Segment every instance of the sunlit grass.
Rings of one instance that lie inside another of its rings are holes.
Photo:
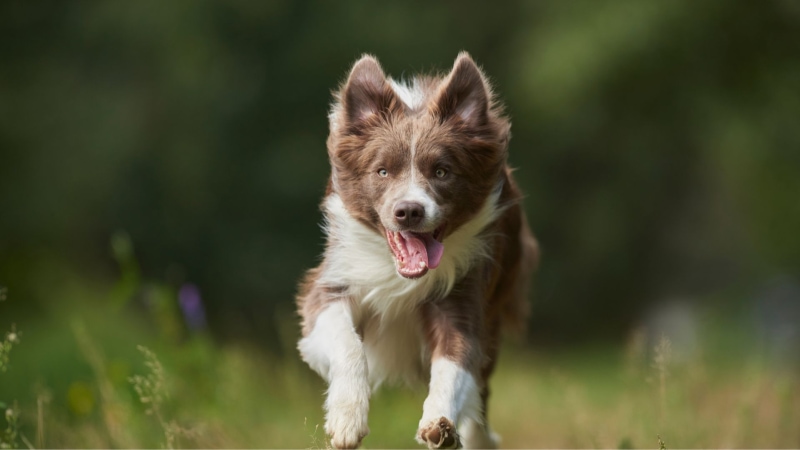
[[[18,402],[18,446],[27,441],[38,447],[235,447],[327,448],[328,444],[322,431],[324,383],[288,347],[284,356],[272,355],[250,345],[217,343],[201,332],[168,340],[152,324],[127,310],[96,308],[73,308],[71,317],[53,316],[25,324],[25,344],[14,350],[7,373],[1,374],[0,399]],[[795,447],[800,445],[800,384],[796,373],[769,367],[745,348],[733,359],[702,350],[688,358],[674,359],[667,339],[648,349],[635,334],[628,348],[602,347],[546,353],[506,347],[493,380],[489,411],[491,424],[506,447],[657,448],[665,442],[672,448],[699,447]],[[388,388],[374,394],[370,416],[371,434],[363,441],[366,448],[416,447],[413,439],[425,394],[424,389]]]

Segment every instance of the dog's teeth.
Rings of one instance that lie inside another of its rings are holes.
[[[420,261],[419,263],[419,267],[422,269],[424,269],[427,265],[425,261]]]

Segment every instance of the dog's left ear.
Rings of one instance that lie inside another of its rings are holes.
[[[453,69],[443,83],[434,106],[438,115],[443,122],[452,118],[460,120],[468,126],[479,127],[485,125],[488,121],[490,94],[488,85],[483,74],[467,52],[461,52],[456,59]]]

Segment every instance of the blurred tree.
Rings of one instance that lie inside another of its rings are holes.
[[[375,4],[359,2],[211,1],[143,2],[3,2],[0,9],[0,279],[15,292],[17,313],[48,311],[64,284],[107,282],[118,276],[107,243],[117,230],[129,232],[145,277],[196,283],[207,303],[210,326],[219,334],[277,339],[275,322],[291,311],[296,280],[321,252],[318,205],[328,172],[324,143],[330,93],[360,52],[374,53],[394,76],[449,67],[458,50],[469,50],[493,78],[514,122],[511,158],[527,196],[526,208],[545,252],[536,287],[532,334],[540,340],[559,341],[622,335],[646,303],[668,295],[703,295],[800,269],[800,208],[795,198],[800,189],[800,133],[794,123],[800,115],[800,4],[789,0],[754,3],[625,0],[558,2],[509,1],[490,6],[468,2]]]

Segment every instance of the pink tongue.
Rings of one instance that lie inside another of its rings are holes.
[[[418,265],[419,261],[424,261],[429,268],[434,269],[440,264],[444,249],[444,245],[440,242],[433,238],[432,233],[420,234],[405,232],[401,232],[405,240],[408,253],[409,253],[411,262]]]

